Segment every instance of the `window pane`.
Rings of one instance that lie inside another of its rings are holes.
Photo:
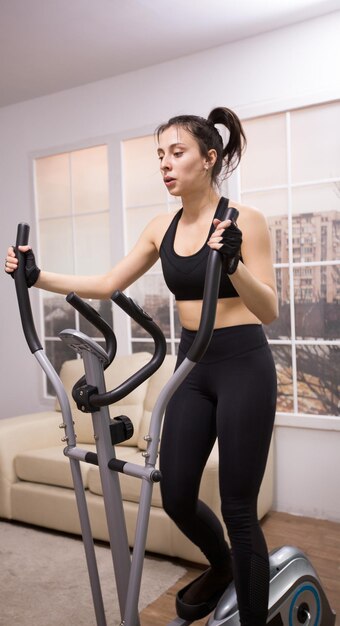
[[[340,351],[338,346],[324,346],[316,345],[314,346],[297,346],[297,353],[298,404],[299,412],[315,414],[322,414],[339,415],[339,405],[340,387],[339,382],[340,360]]]
[[[110,258],[110,225],[108,212],[103,214],[84,216],[75,218],[75,251],[77,272],[90,275],[103,273],[108,271],[111,267]]]
[[[139,207],[127,208],[126,213],[126,221],[127,225],[126,230],[126,244],[127,252],[131,250],[139,238],[142,232],[147,225],[153,218],[162,213],[167,212],[167,206],[163,204],[164,205],[157,205],[149,207]],[[160,259],[153,266],[153,271],[161,272],[162,271]]]
[[[70,165],[69,154],[60,154],[48,157],[40,158],[35,160],[35,169],[36,197],[38,212],[40,217],[53,217],[70,214],[71,210],[71,198]]]
[[[340,183],[328,183],[311,185],[297,186],[292,188],[292,197],[293,213],[314,213],[326,215],[335,213],[340,211]]]
[[[284,217],[273,217],[268,219],[268,224],[270,232],[271,239],[271,243],[273,262],[279,264],[288,262],[289,258],[288,231],[288,219],[285,215]]]
[[[67,218],[60,219],[42,220],[39,227],[40,235],[40,257],[41,265],[48,271],[60,273],[74,273],[73,250],[72,227],[71,219]]]
[[[122,152],[124,179],[125,206],[131,206],[161,204],[166,202],[167,192],[161,177],[158,157],[157,156],[157,146],[155,137],[151,136],[142,137],[124,141],[122,145]]]
[[[296,334],[297,338],[306,339],[337,339],[340,335],[340,323],[339,306],[340,300],[339,287],[339,268],[336,266],[307,266],[294,269],[295,316],[296,326]]]
[[[284,412],[292,412],[294,407],[293,402],[292,364],[292,355],[290,346],[280,345],[270,345],[275,362],[278,380],[278,390],[277,411]]]
[[[139,238],[142,232],[151,220],[162,213],[168,212],[166,203],[161,205],[156,205],[144,207],[128,207],[126,210],[126,221],[127,225],[126,232],[127,251],[131,250]]]
[[[294,111],[291,114],[291,145],[292,179],[294,183],[304,181],[326,179],[340,176],[340,136],[339,132],[340,102],[335,102]]]
[[[108,323],[111,328],[113,327],[112,306],[111,300],[87,300],[88,304],[97,311],[104,320]],[[101,338],[104,336],[97,329],[82,316],[80,314],[79,319],[79,327],[80,331],[93,338]]]
[[[276,278],[279,309],[279,317],[269,325],[263,327],[268,338],[273,339],[287,339],[291,337],[290,295],[289,286],[289,272],[288,268],[276,268]]]
[[[148,273],[142,277],[130,287],[129,294],[153,319],[160,327],[167,338],[170,338],[170,322],[169,299],[169,291],[164,281],[163,276],[158,274]],[[131,330],[132,337],[144,337],[149,335],[139,325],[132,321]]]
[[[60,295],[54,295],[47,292],[43,292],[43,301],[44,323],[44,332],[46,337],[58,337],[60,332],[68,328],[75,328],[76,321],[75,320],[75,310],[71,305],[67,303],[65,297]]]
[[[295,303],[308,303],[317,302],[319,295],[319,286],[314,280],[318,278],[317,273],[320,277],[320,271],[316,273],[316,268],[307,266],[307,267],[294,268],[294,297]]]
[[[297,214],[293,217],[294,231],[294,260],[304,260],[323,261],[340,259],[340,193],[336,189],[335,184],[300,187],[292,190],[293,211]]]
[[[288,195],[286,190],[271,190],[262,192],[242,193],[242,202],[246,205],[257,207],[266,217],[271,237],[273,260],[276,263],[283,263],[288,261]]]
[[[266,187],[278,185],[283,185],[287,183],[286,127],[285,114],[280,114],[244,121],[243,125],[247,139],[247,148],[241,161],[241,183],[243,189],[248,189]]]
[[[107,211],[109,207],[108,178],[107,146],[103,145],[72,152],[71,157],[72,185],[73,209],[75,213],[82,213]]]
[[[45,349],[46,355],[53,365],[53,366],[59,375],[63,363],[67,360],[72,360],[77,358],[77,355],[75,351],[60,340],[59,341],[47,340],[45,342]],[[55,396],[55,392],[53,386],[47,378],[47,391],[48,395]]]

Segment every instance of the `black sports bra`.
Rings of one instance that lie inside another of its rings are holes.
[[[207,262],[210,248],[207,243],[214,229],[214,225],[212,224],[206,241],[202,248],[197,252],[192,255],[186,256],[182,256],[177,254],[174,249],[174,242],[178,223],[184,210],[180,209],[175,215],[168,228],[163,238],[159,252],[165,281],[170,291],[174,294],[177,301],[189,300],[202,300]],[[225,298],[238,297],[238,294],[227,275],[223,274],[221,278],[218,298]],[[215,213],[214,218],[221,219],[224,212],[228,205],[228,199],[221,197]]]

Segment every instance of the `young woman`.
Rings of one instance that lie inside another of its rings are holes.
[[[164,509],[188,538],[200,548],[211,565],[206,571],[177,595],[178,612],[185,619],[189,613],[199,619],[212,610],[233,577],[235,581],[242,626],[265,626],[267,616],[269,573],[267,548],[257,517],[257,497],[265,468],[274,420],[276,400],[276,379],[274,363],[261,324],[268,324],[278,316],[277,298],[268,229],[263,215],[253,208],[230,202],[239,212],[238,226],[221,220],[221,211],[226,201],[220,198],[217,182],[224,166],[228,175],[239,163],[245,139],[240,121],[232,111],[223,107],[214,109],[206,119],[196,116],[180,116],[171,119],[157,129],[160,170],[169,193],[181,197],[183,208],[174,215],[159,215],[148,224],[132,251],[107,274],[99,276],[70,276],[42,271],[37,267],[32,250],[25,246],[27,285],[63,294],[74,291],[84,298],[108,298],[117,289],[124,290],[161,258],[165,280],[175,295],[182,331],[177,364],[182,361],[193,341],[200,321],[205,270],[209,248],[219,250],[224,260],[213,337],[206,353],[177,391],[168,406],[164,422],[160,454],[162,477],[161,485]],[[217,437],[219,448],[219,477],[222,513],[231,545],[231,551],[225,539],[222,526],[214,514],[198,497],[201,474]],[[8,248],[5,271],[14,272],[18,262],[13,248]],[[215,124],[224,124],[230,133],[225,147]]]

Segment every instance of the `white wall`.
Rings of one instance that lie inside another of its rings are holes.
[[[319,427],[298,427],[294,425],[280,425],[280,419],[278,419],[279,424],[275,427],[275,494],[274,509],[291,513],[336,521],[340,521],[340,513],[339,509],[340,495],[339,477],[340,465],[339,458],[340,436],[339,430],[323,430]]]
[[[45,97],[0,109],[0,201],[1,213],[0,246],[4,256],[8,245],[14,241],[17,223],[22,220],[34,224],[30,159],[32,152],[69,147],[104,136],[155,126],[169,117],[182,112],[206,115],[213,106],[222,105],[234,108],[242,115],[260,114],[287,106],[307,104],[339,96],[338,65],[339,51],[340,11],[327,16],[163,64]],[[288,511],[293,501],[291,495],[293,488],[298,497],[294,501],[294,512],[321,516],[340,520],[340,498],[335,498],[333,478],[340,475],[340,454],[335,455],[334,445],[339,451],[340,433],[335,431],[330,450],[329,432],[300,429],[278,426],[276,434],[277,457],[278,461],[276,507]],[[40,372],[25,345],[19,323],[12,280],[1,274],[2,303],[0,317],[1,339],[1,418],[43,409]],[[305,456],[307,465],[313,465],[312,459],[319,459],[319,450],[323,451],[320,473],[331,480],[326,502],[322,484],[312,493],[308,494],[305,485],[308,478],[303,476],[304,456],[292,478],[287,461],[299,437],[308,444]],[[36,310],[36,299],[33,292],[33,303]],[[34,229],[31,239],[34,246]],[[332,462],[332,473],[328,465]]]

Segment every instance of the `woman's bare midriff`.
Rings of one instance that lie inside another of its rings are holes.
[[[253,314],[247,308],[238,297],[233,298],[226,298],[218,300],[217,305],[214,328],[221,328],[247,324],[261,324],[260,320]],[[202,301],[194,300],[196,301],[177,301],[176,303],[181,325],[183,327],[189,330],[198,330],[202,307]]]

